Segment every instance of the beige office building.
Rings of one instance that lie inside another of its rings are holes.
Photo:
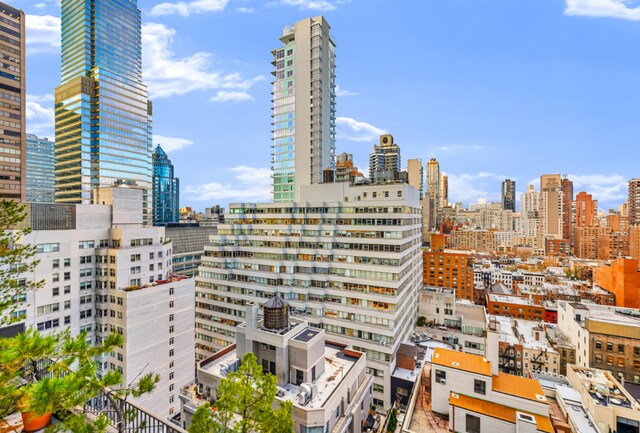
[[[562,180],[560,174],[548,174],[541,176],[540,183],[540,226],[542,235],[554,239],[563,239],[563,201]]]

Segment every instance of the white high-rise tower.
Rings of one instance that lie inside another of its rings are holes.
[[[334,167],[335,147],[335,44],[329,32],[330,26],[322,16],[301,20],[293,25],[285,28],[280,40],[284,46],[272,51],[274,67],[272,122],[273,126],[272,149],[273,195],[274,202],[293,202],[300,196],[301,186],[322,183],[322,170]]]

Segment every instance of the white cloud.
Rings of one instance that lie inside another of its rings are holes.
[[[479,172],[477,173],[467,173],[457,174],[447,173],[449,191],[448,196],[451,203],[460,201],[466,204],[477,202],[480,199],[484,199],[489,202],[500,200],[500,182],[506,177],[488,172]]]
[[[46,8],[46,3],[38,3],[34,5],[35,8],[39,10],[42,10]]]
[[[640,19],[640,6],[633,7],[629,6],[629,0],[566,0],[565,15],[596,17],[605,17],[639,21]]]
[[[189,199],[196,201],[214,201],[223,200],[253,202],[266,201],[271,200],[272,196],[271,191],[271,170],[267,168],[259,168],[243,166],[239,166],[226,170],[232,174],[233,181],[224,183],[214,182],[186,187],[185,191]]]
[[[325,11],[335,10],[337,5],[343,2],[339,1],[334,2],[326,0],[280,0],[272,4],[276,4],[300,7],[298,8],[303,9]]]
[[[175,14],[183,16],[188,16],[193,13],[222,12],[228,3],[228,0],[197,0],[195,1],[164,2],[158,4],[152,8],[150,15],[154,16],[171,15]]]
[[[345,140],[362,142],[371,141],[377,141],[379,136],[386,133],[386,131],[365,122],[358,121],[354,119],[346,117],[339,117],[336,119],[337,133],[338,139]]]
[[[165,152],[170,152],[183,149],[184,148],[192,145],[193,141],[187,139],[175,137],[171,137],[155,134],[153,136],[153,141],[154,145],[159,143]]]
[[[567,176],[573,181],[575,194],[581,191],[585,191],[593,195],[594,199],[598,199],[603,205],[616,207],[621,204],[627,199],[628,193],[628,179],[620,175],[613,174],[609,175],[596,174],[580,175],[571,175]]]
[[[154,23],[147,23],[142,25],[143,57],[143,78],[148,85],[151,98],[159,98],[185,94],[191,91],[213,89],[238,90],[247,91],[253,84],[265,78],[260,76],[249,79],[243,79],[239,73],[227,73],[211,70],[212,60],[212,54],[207,52],[198,52],[187,57],[178,58],[171,50],[175,30],[162,24]]]
[[[239,7],[235,9],[236,12],[245,13],[251,13],[255,12],[255,9],[251,7]]]
[[[432,152],[443,153],[455,154],[463,152],[488,150],[492,149],[491,147],[482,145],[445,145],[441,146],[435,147],[431,149]]]
[[[40,95],[35,95],[27,94],[26,107],[26,118],[27,132],[41,136],[46,136],[53,139],[54,133],[54,110],[53,106],[54,96],[50,94]]]
[[[345,89],[342,89],[338,86],[336,86],[335,93],[336,91],[336,96],[357,96],[358,94],[357,92],[353,92]]]
[[[27,54],[47,53],[58,53],[60,48],[60,18],[49,15],[32,15],[28,14],[26,17],[26,32]]]
[[[211,97],[208,102],[241,102],[245,101],[254,100],[254,98],[248,93],[244,91],[229,91],[221,90],[223,91],[218,91],[216,95]]]

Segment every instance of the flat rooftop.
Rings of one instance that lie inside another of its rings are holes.
[[[304,342],[308,342],[320,333],[320,330],[309,328],[305,329],[305,330],[294,337],[293,340]]]
[[[572,366],[580,381],[580,385],[586,388],[591,399],[599,405],[604,407],[613,406],[625,408],[640,411],[640,406],[636,401],[617,381],[612,375],[605,371],[594,368]]]
[[[348,373],[358,360],[359,358],[345,354],[342,347],[336,346],[326,342],[324,355],[325,361],[325,369],[323,373],[318,376],[313,384],[317,386],[318,394],[304,406],[298,405],[298,395],[300,392],[300,387],[290,383],[283,387],[278,386],[277,398],[286,401],[290,401],[296,406],[312,409],[322,407],[334,390],[340,386],[342,379]],[[199,370],[211,375],[221,378],[227,376],[222,371],[226,365],[231,365],[239,360],[235,348],[209,362],[200,364]]]
[[[527,298],[522,296],[501,294],[493,293],[489,293],[489,298],[491,302],[507,303],[514,304],[531,306],[538,305],[531,301]]]
[[[283,387],[278,386],[278,398],[285,401],[291,401],[293,405],[310,409],[321,408],[335,390],[340,386],[342,379],[351,369],[358,360],[358,358],[346,355],[341,347],[325,344],[325,371],[317,377],[313,384],[317,386],[318,394],[304,406],[298,405],[298,395],[300,392],[300,387],[290,383]]]
[[[540,322],[520,319],[515,319],[510,317],[490,315],[491,319],[495,319],[500,325],[499,341],[505,342],[511,344],[522,344],[524,348],[545,349],[551,352],[555,352],[552,346],[547,339],[544,328],[540,326]],[[538,334],[538,339],[536,339],[536,331]],[[524,339],[520,340],[520,335]]]

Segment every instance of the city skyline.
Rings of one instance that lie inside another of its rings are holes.
[[[498,202],[503,178],[517,179],[517,198],[530,182],[544,173],[568,173],[573,180],[576,193],[583,190],[594,195],[602,209],[615,208],[625,200],[627,181],[634,176],[633,165],[612,154],[600,151],[614,142],[632,152],[628,160],[634,160],[636,130],[633,123],[636,91],[623,83],[637,63],[623,52],[637,43],[633,8],[620,4],[617,18],[581,16],[591,14],[577,1],[516,5],[496,2],[480,5],[464,5],[460,2],[406,3],[391,6],[381,1],[366,9],[361,2],[316,2],[311,5],[324,10],[310,9],[308,2],[277,1],[269,5],[246,1],[182,3],[182,9],[155,1],[141,0],[144,51],[143,76],[154,102],[154,145],[161,143],[168,151],[182,180],[184,201],[197,209],[231,201],[270,201],[269,159],[270,53],[284,26],[321,13],[330,21],[338,46],[338,120],[337,153],[354,153],[354,163],[367,173],[366,157],[381,131],[395,135],[407,159],[436,157],[449,176],[450,201],[468,204],[480,198]],[[52,112],[51,95],[58,79],[59,42],[54,40],[59,7],[55,2],[34,3],[16,0],[15,6],[26,10],[28,27],[28,132],[51,137],[49,117]],[[403,25],[380,26],[373,32],[363,32],[367,21],[384,14],[392,25],[402,18]],[[548,23],[544,31],[522,21],[522,16],[536,16]],[[228,31],[250,25],[252,31],[228,41]],[[504,30],[513,32],[511,42],[501,42]],[[408,46],[394,50],[398,38]],[[476,40],[471,38],[481,26],[482,34]],[[555,36],[563,36],[562,43],[555,43]],[[439,21],[452,22],[450,28]]]

